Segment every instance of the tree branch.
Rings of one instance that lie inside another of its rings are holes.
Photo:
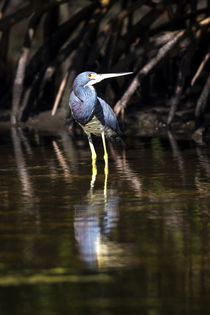
[[[24,43],[21,55],[19,59],[15,77],[12,90],[12,101],[11,120],[11,124],[14,125],[17,123],[18,118],[19,107],[20,102],[23,90],[23,84],[25,76],[25,72],[26,66],[30,51],[31,45],[32,42],[35,34],[36,28],[38,26],[40,19],[42,15],[41,13],[38,13],[33,15],[29,22],[26,34],[25,33]]]
[[[0,30],[6,30],[23,19],[26,18],[32,14],[34,9],[32,5],[32,4],[25,6],[18,11],[14,13],[0,19]]]
[[[203,59],[196,72],[191,81],[191,85],[193,86],[198,77],[199,77],[205,66],[210,57],[210,52],[207,52],[207,53]]]
[[[207,102],[207,99],[210,93],[210,75],[209,75],[204,86],[199,98],[196,105],[195,111],[195,115],[196,119],[199,119],[201,114],[204,110]]]
[[[125,108],[127,103],[140,84],[140,78],[147,75],[161,60],[165,57],[178,42],[184,38],[185,32],[183,31],[179,31],[170,41],[160,48],[156,56],[149,61],[143,68],[139,70],[134,78],[126,91],[121,98],[116,104],[114,108],[114,110],[117,116],[119,114],[121,110]]]

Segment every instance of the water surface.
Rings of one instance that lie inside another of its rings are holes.
[[[193,142],[183,141],[178,143],[170,132],[167,138],[133,139],[125,150],[113,145],[109,145],[109,172],[107,184],[105,180],[102,146],[100,141],[96,143],[98,173],[94,181],[91,175],[90,153],[85,139],[73,139],[65,132],[56,135],[44,134],[13,129],[11,132],[1,132],[0,145],[0,314],[40,314],[144,314],[148,315],[183,314],[210,314],[210,308],[210,177],[210,149],[205,145],[196,146]]]

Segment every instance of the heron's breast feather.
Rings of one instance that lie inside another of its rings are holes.
[[[104,131],[106,136],[110,137],[115,135],[116,133],[110,127],[106,126],[105,126],[100,122],[96,116],[92,116],[94,117],[86,124],[81,126],[87,135],[91,133],[99,136]]]

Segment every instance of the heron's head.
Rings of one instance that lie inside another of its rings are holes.
[[[83,72],[78,75],[77,76],[74,81],[74,85],[83,86],[83,87],[87,85],[88,85],[88,84],[92,79],[93,81],[93,77],[97,75],[95,72],[87,71],[88,72]]]
[[[91,86],[105,79],[115,77],[122,76],[134,73],[132,72],[116,73],[98,74],[94,72],[89,71],[83,72],[78,75],[73,83],[82,86]]]

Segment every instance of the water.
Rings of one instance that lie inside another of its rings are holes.
[[[177,142],[171,133],[165,141],[158,138],[131,140],[125,152],[114,146],[109,147],[109,174],[106,184],[101,141],[97,142],[96,147],[98,154],[98,173],[95,179],[91,177],[91,168],[90,153],[86,141],[71,138],[65,132],[55,135],[26,132],[13,129],[10,133],[1,131],[0,151],[0,314],[37,314],[41,315],[66,314],[141,314],[149,315],[182,314],[210,314],[210,308],[210,168],[210,150],[206,145],[198,146],[191,142]]]

